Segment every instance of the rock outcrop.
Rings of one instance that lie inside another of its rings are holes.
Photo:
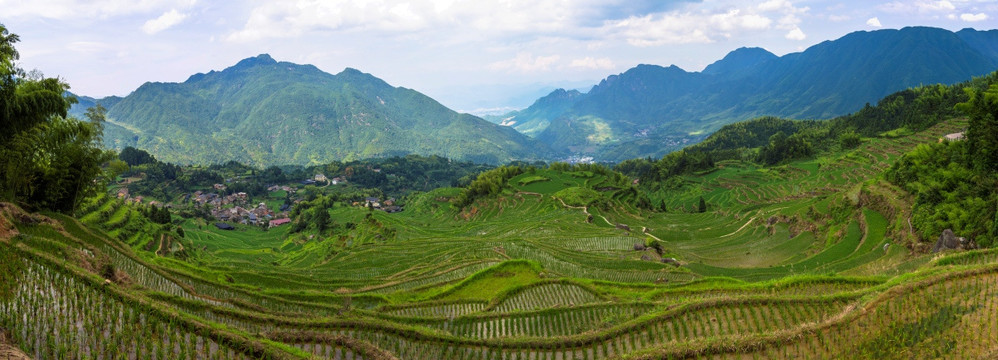
[[[932,249],[933,253],[948,250],[967,250],[976,249],[977,245],[973,240],[969,240],[963,237],[957,237],[951,229],[945,229],[942,233]]]

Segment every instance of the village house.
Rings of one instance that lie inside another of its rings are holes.
[[[226,185],[222,184],[215,183],[213,186],[214,189],[219,190],[221,191],[226,189],[227,188]]]
[[[273,228],[274,227],[289,223],[291,222],[291,219],[287,218],[282,218],[280,219],[270,220],[269,225],[269,227]]]
[[[392,206],[386,206],[381,209],[382,210],[388,213],[394,213],[401,212],[403,209],[401,207],[394,205],[390,205]]]
[[[328,180],[326,176],[323,174],[319,173],[319,174],[314,175],[314,180],[317,182],[325,182]]]
[[[129,197],[129,191],[127,187],[123,187],[117,191],[117,198],[122,199],[128,199]]]
[[[221,222],[219,222],[214,224],[218,229],[225,230],[234,230],[235,228],[231,225],[227,223]]]

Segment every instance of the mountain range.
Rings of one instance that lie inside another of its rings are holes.
[[[761,116],[774,116],[801,119],[826,119],[851,113],[896,91],[924,84],[952,84],[994,71],[998,66],[998,30],[984,31],[965,29],[957,32],[927,27],[911,27],[898,30],[858,31],[835,40],[822,42],[801,52],[778,56],[760,48],[740,48],[696,73],[675,66],[639,65],[622,73],[606,77],[587,92],[559,89],[535,101],[530,107],[486,120],[454,111],[415,90],[392,86],[380,79],[349,67],[334,76],[310,65],[279,62],[266,55],[245,59],[222,71],[195,74],[182,83],[145,83],[127,96],[95,99],[82,96],[71,112],[82,113],[86,107],[99,102],[109,109],[104,141],[112,147],[136,146],[147,150],[162,160],[181,163],[211,163],[235,160],[255,165],[307,164],[414,153],[496,164],[512,160],[559,159],[569,155],[592,156],[598,160],[616,161],[639,157],[657,157],[697,142],[724,125]]]
[[[254,165],[287,164],[315,164],[338,160],[392,156],[412,153],[428,155],[432,154],[484,163],[502,163],[517,159],[547,159],[558,155],[546,146],[509,128],[496,125],[474,116],[453,111],[417,91],[393,86],[369,74],[349,68],[335,75],[324,72],[313,66],[276,61],[267,54],[243,60],[224,70],[195,74],[182,83],[145,83],[126,97],[98,99],[82,97],[73,111],[77,113],[98,102],[109,109],[104,140],[107,145],[118,148],[133,146],[145,149],[161,160],[182,163],[211,163],[235,160]]]
[[[911,27],[903,29],[854,32],[836,40],[822,42],[801,52],[778,56],[759,48],[739,48],[700,72],[689,72],[675,66],[639,65],[620,74],[607,77],[586,93],[557,90],[542,98],[526,109],[499,116],[497,121],[538,139],[554,148],[576,154],[588,154],[602,160],[618,160],[650,156],[657,157],[697,141],[726,124],[762,116],[775,116],[802,119],[825,119],[847,114],[896,91],[924,84],[951,84],[995,71],[998,66],[998,31],[962,30],[958,32],[926,27]]]

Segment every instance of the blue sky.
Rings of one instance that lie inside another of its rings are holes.
[[[968,0],[862,1],[769,1],[525,0],[488,1],[484,0],[364,1],[337,0],[239,1],[175,0],[0,0],[0,22],[20,37],[21,67],[66,79],[76,93],[97,97],[127,94],[146,81],[181,82],[194,73],[223,69],[244,58],[267,52],[277,60],[312,64],[334,74],[349,66],[372,74],[394,85],[416,89],[457,110],[470,111],[496,107],[523,106],[554,87],[587,88],[604,78],[640,64],[676,65],[689,71],[698,71],[737,47],[761,47],[781,56],[854,31],[926,26],[957,30],[968,27],[987,29],[998,28],[998,1]]]

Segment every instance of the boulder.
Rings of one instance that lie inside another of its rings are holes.
[[[932,249],[932,252],[938,252],[948,250],[969,250],[978,248],[976,244],[973,240],[969,240],[963,237],[957,237],[951,229],[945,229],[942,233]]]
[[[617,225],[616,223],[616,228],[619,229],[625,230],[629,232],[631,230],[629,226],[625,224],[618,223]]]
[[[952,250],[957,248],[959,244],[959,240],[958,238],[951,229],[945,229],[942,233],[932,249],[932,252],[938,252],[946,250]]]
[[[677,267],[681,266],[681,265],[677,259],[673,258],[669,257],[671,258],[662,258],[661,261],[663,263],[669,264],[674,266]]]
[[[642,251],[646,250],[646,246],[642,243],[634,243],[633,248],[636,251]]]
[[[652,257],[646,254],[645,254],[641,256],[641,260],[644,261],[651,261],[653,260]]]

